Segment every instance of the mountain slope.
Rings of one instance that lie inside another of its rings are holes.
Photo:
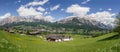
[[[53,22],[49,22],[42,19],[38,19],[33,17],[13,17],[9,18],[6,18],[1,21],[0,24],[6,26],[16,26],[23,25],[32,26],[36,26],[43,25],[47,27],[58,28],[63,28],[76,29],[76,30],[79,29],[84,29],[89,31],[92,30],[104,30],[113,28],[110,26],[108,26],[104,24],[97,21],[91,20],[84,18],[74,17],[70,17],[59,21]]]
[[[94,27],[97,28],[107,29],[111,29],[112,27],[99,22],[94,20],[90,20],[85,18],[73,17],[69,17],[69,18],[58,21],[57,23],[66,24],[71,24],[76,25],[87,28],[87,27],[90,28]]]
[[[32,17],[18,17],[12,16],[14,17],[5,18],[0,21],[0,24],[3,25],[12,23],[25,22],[34,22],[45,21],[45,20]],[[46,22],[47,22],[47,21],[46,20]]]

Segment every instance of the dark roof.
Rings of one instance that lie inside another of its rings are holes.
[[[57,39],[61,39],[65,36],[61,34],[49,34],[51,35],[47,35],[46,38]]]
[[[71,36],[65,36],[64,39],[69,38],[71,38]]]

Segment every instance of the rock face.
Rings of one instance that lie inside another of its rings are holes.
[[[114,26],[110,24],[105,24],[95,20],[93,20],[88,17],[82,17],[84,18],[76,17],[71,17],[58,21],[57,22],[57,23],[68,24],[73,24],[81,26],[86,26],[97,27],[105,29],[109,29],[114,28]]]
[[[41,19],[37,19],[33,17],[17,17],[13,16],[13,17],[3,19],[0,21],[0,25],[4,25],[9,23],[13,23],[14,21],[14,23],[23,22],[36,22],[41,21]]]

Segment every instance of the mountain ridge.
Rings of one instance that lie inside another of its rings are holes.
[[[112,29],[113,27],[109,25],[106,25],[97,21],[89,19],[90,18],[86,18],[74,17],[69,17],[65,19],[63,19],[55,22],[51,22],[49,23],[60,24],[74,25],[81,27],[84,27],[84,25],[87,29],[89,25],[90,28],[91,27],[95,27],[105,29]],[[20,22],[29,22],[27,23],[32,22],[39,22],[43,21],[46,22],[50,22],[48,21],[43,20],[45,19],[40,19],[32,17],[19,17],[13,16],[13,17],[3,19],[1,22],[0,20],[0,24],[3,25],[14,23],[16,23],[16,24]]]

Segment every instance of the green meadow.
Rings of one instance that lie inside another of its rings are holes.
[[[35,36],[22,35],[15,33],[17,34],[12,34],[4,31],[0,31],[0,52],[120,52],[120,39],[118,35],[116,34],[118,33],[112,33],[106,34],[98,37],[92,38],[94,37],[85,38],[85,35],[75,35],[71,34],[72,35],[73,39],[72,41],[64,42],[49,42],[45,40],[45,36],[42,37],[42,38]],[[70,34],[66,34],[66,35],[70,35]]]

